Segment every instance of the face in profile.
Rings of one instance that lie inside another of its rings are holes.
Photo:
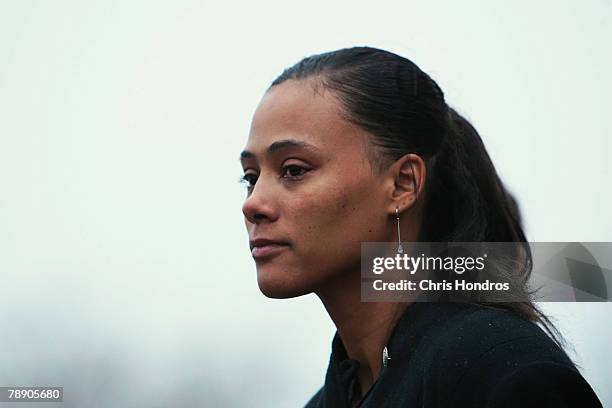
[[[281,298],[292,297],[319,291],[329,285],[340,285],[351,276],[359,276],[361,241],[383,241],[387,239],[388,202],[384,198],[389,195],[390,182],[373,171],[367,153],[370,135],[341,117],[341,105],[330,91],[315,93],[309,81],[288,80],[271,88],[264,96],[258,106],[252,120],[249,136],[241,160],[247,187],[247,196],[242,208],[256,266],[259,289],[268,297]]]

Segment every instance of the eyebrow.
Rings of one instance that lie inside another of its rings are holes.
[[[281,150],[289,148],[299,148],[315,153],[320,151],[320,149],[313,145],[306,142],[294,139],[283,139],[285,140],[280,140],[273,143],[267,148],[266,155],[270,155]],[[256,155],[248,150],[245,150],[240,153],[239,161],[242,162],[243,160],[256,157]]]

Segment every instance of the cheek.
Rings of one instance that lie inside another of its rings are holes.
[[[381,237],[381,232],[385,222],[385,215],[380,202],[373,193],[358,186],[351,188],[327,190],[325,194],[314,196],[301,200],[301,204],[292,213],[292,219],[296,220],[298,239],[300,245],[299,253],[304,256],[306,262],[313,271],[321,269],[320,274],[332,274],[339,270],[360,268],[361,241],[375,241]]]
[[[284,202],[282,217],[285,221],[294,248],[284,256],[258,267],[258,280],[260,289],[270,297],[292,297],[312,292],[334,278],[350,273],[359,273],[361,262],[361,241],[380,241],[381,231],[385,224],[385,215],[380,200],[376,199],[378,192],[366,191],[360,185],[350,188],[324,188],[294,197]]]

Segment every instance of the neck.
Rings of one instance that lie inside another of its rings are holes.
[[[386,345],[397,322],[408,305],[407,303],[373,302],[361,302],[360,281],[360,275],[357,273],[350,276],[344,276],[341,283],[327,286],[317,293],[334,323],[347,353],[348,357],[359,361],[360,365],[358,376],[362,397],[379,376],[382,366],[382,350]]]
[[[348,274],[343,274],[333,281],[315,291],[335,325],[349,358],[359,361],[360,365],[358,376],[362,398],[378,377],[382,368],[382,352],[388,341],[399,319],[410,303],[403,302],[361,302],[361,275],[360,266],[356,266],[355,270]],[[416,240],[419,234],[420,226],[415,217],[404,217],[405,221],[403,225],[401,234],[403,242],[412,242]],[[394,236],[395,220],[393,218],[386,236]],[[420,202],[418,202],[416,211],[420,213]]]

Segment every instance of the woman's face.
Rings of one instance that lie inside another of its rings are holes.
[[[250,240],[266,239],[282,243],[264,246],[265,242],[255,242],[254,254],[259,288],[267,296],[277,298],[300,296],[340,282],[350,274],[359,274],[361,241],[389,241],[389,200],[393,179],[373,172],[366,152],[369,136],[362,130],[340,117],[340,105],[331,92],[315,93],[309,82],[289,80],[274,87],[265,94],[255,112],[245,150],[240,156],[247,184],[247,197],[242,208]]]

